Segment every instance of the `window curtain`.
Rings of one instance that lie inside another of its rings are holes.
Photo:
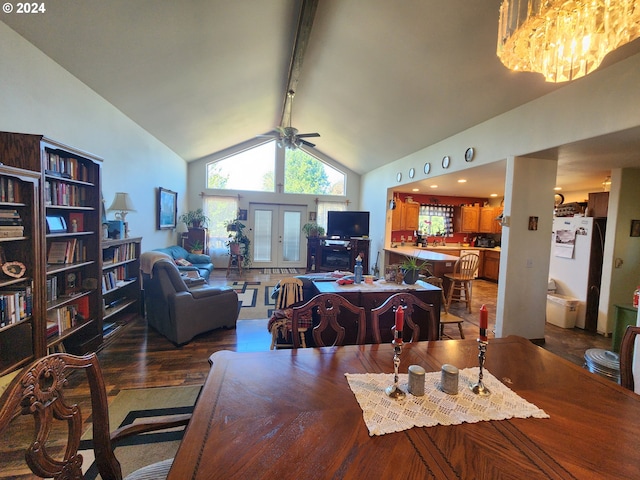
[[[327,211],[346,211],[346,204],[344,201],[340,202],[327,202],[319,201],[317,204],[317,217],[316,221],[318,225],[322,226],[326,232],[327,226]]]
[[[453,220],[454,214],[454,205],[426,204],[421,204],[420,209],[420,217],[442,217],[444,220],[444,226],[445,236],[449,237],[453,236],[454,230]],[[438,231],[430,231],[427,229],[426,233],[429,235],[435,235]]]

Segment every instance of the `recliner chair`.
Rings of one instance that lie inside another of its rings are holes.
[[[237,294],[233,289],[204,286],[190,290],[185,283],[174,263],[166,259],[161,259],[154,262],[150,273],[143,273],[144,299],[147,322],[160,333],[177,345],[182,345],[193,339],[196,335],[219,328],[235,328],[238,315],[238,299]]]

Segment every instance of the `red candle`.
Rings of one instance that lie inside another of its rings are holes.
[[[488,311],[485,304],[483,304],[480,309],[480,320],[479,324],[480,328],[480,339],[486,342],[487,338],[486,332],[488,327]]]
[[[404,320],[404,310],[402,306],[398,306],[395,313],[395,328],[396,332],[402,332],[403,328]]]

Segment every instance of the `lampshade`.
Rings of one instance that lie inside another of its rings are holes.
[[[500,8],[497,54],[503,64],[512,70],[542,73],[548,82],[562,82],[577,79],[596,69],[608,53],[640,36],[640,8],[636,0],[504,0]]]
[[[135,208],[128,194],[123,192],[117,192],[111,205],[108,210],[110,211],[127,212],[136,212]]]

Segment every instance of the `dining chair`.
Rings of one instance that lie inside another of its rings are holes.
[[[389,312],[395,312],[397,308],[404,308],[404,319],[403,340],[409,342],[418,341],[420,338],[420,327],[414,320],[418,315],[422,315],[426,316],[427,322],[427,329],[426,340],[439,340],[439,334],[434,304],[428,304],[411,293],[397,293],[392,295],[383,303],[378,307],[371,310],[371,321],[375,343],[382,343],[383,339],[390,342],[392,338],[390,326],[394,323],[392,319],[387,322],[389,327],[384,329],[384,336],[381,327],[381,317]],[[411,337],[407,341],[405,335],[407,328],[411,331]]]
[[[278,292],[275,304],[275,310],[283,310],[296,303],[302,302],[303,298],[303,281],[294,277],[289,277],[280,280],[276,286]],[[281,319],[272,323],[271,328],[272,339],[270,349],[279,348],[278,339],[279,336],[286,339],[288,336],[287,319]],[[306,346],[305,334],[308,329],[300,326],[298,330],[303,347]],[[292,343],[285,345],[290,348]]]
[[[621,342],[620,353],[620,375],[621,385],[629,390],[634,391],[635,387],[633,372],[633,361],[636,336],[640,333],[640,326],[629,325],[626,329]]]
[[[471,254],[467,254],[460,257],[456,262],[452,273],[445,273],[445,277],[451,282],[447,298],[447,311],[450,309],[452,301],[462,302],[466,304],[468,312],[471,313],[472,309],[472,283],[474,279],[475,273],[478,267],[479,256]]]
[[[366,317],[364,308],[353,304],[342,296],[331,293],[320,293],[302,305],[293,307],[292,312],[292,331],[297,331],[300,324],[311,315],[319,319],[318,324],[312,327],[312,336],[315,347],[344,345],[347,334],[345,326],[352,326],[354,322],[348,321],[346,317],[355,318],[356,328],[354,344],[364,344],[366,331]],[[292,335],[294,348],[299,348],[301,342],[297,335]],[[328,343],[327,338],[333,338],[333,343]]]
[[[86,373],[91,403],[91,420],[93,428],[93,451],[97,468],[103,480],[122,480],[122,470],[113,450],[115,442],[133,435],[187,425],[191,418],[190,414],[177,415],[160,420],[143,422],[124,426],[110,433],[107,396],[104,381],[96,354],[90,354],[82,357],[64,353],[57,353],[36,360],[22,370],[10,383],[0,399],[0,432],[6,429],[10,423],[22,415],[33,416],[34,435],[29,437],[31,444],[25,446],[25,459],[29,468],[36,476],[48,478],[82,479],[83,456],[78,453],[82,434],[83,420],[81,408],[78,404],[68,404],[63,391],[71,383],[69,376],[80,371]],[[165,478],[173,462],[171,458],[144,467],[126,476],[130,480],[151,478],[158,479]],[[63,438],[49,438],[52,431],[67,435]],[[74,375],[73,384],[77,383]]]

